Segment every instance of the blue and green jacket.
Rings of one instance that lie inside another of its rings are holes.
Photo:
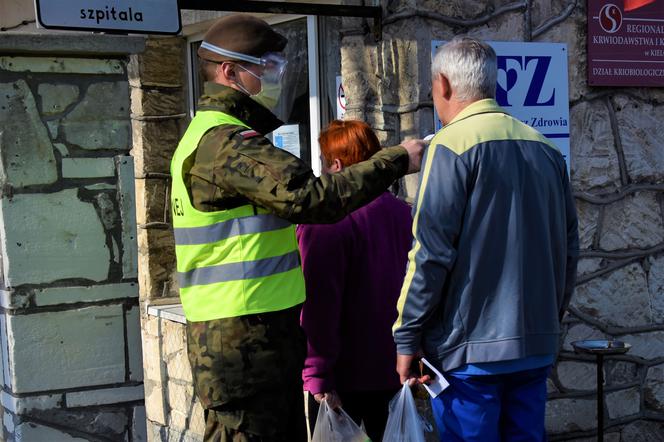
[[[562,313],[568,304],[574,285],[578,255],[578,223],[564,157],[543,135],[509,115],[491,98],[472,103],[436,134],[426,152],[413,217],[414,246],[409,255],[408,269],[398,304],[398,318],[394,326],[394,336],[398,353],[413,354],[422,349],[427,357],[446,371],[465,365],[512,360],[557,353]]]

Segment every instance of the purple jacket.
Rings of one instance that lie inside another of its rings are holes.
[[[297,231],[308,298],[303,306],[301,322],[307,335],[308,353],[303,371],[304,389],[314,394],[334,390],[343,392],[392,389],[399,387],[399,379],[395,369],[396,348],[390,331],[397,316],[396,306],[405,274],[408,253],[412,243],[410,206],[386,191],[371,203],[353,212],[336,224],[324,225],[300,225]]]

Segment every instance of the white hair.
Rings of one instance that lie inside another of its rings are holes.
[[[492,47],[480,40],[469,37],[456,37],[438,49],[432,64],[432,75],[443,74],[449,81],[456,98],[461,101],[466,101],[490,98],[495,98],[497,71],[496,54]]]

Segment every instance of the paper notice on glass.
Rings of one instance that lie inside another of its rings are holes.
[[[422,363],[428,368],[427,372],[430,376],[431,380],[429,384],[423,384],[424,387],[433,398],[437,397],[437,396],[449,386],[449,384],[441,372],[436,369],[431,363],[424,358],[421,358]]]
[[[273,131],[272,136],[273,144],[277,147],[286,151],[300,158],[300,148],[299,125],[295,124],[291,124],[289,125],[284,125]]]

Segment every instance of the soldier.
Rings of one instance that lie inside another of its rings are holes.
[[[174,155],[171,166],[173,219],[180,295],[187,320],[188,349],[196,392],[206,413],[205,441],[273,441],[296,442],[305,438],[301,373],[305,354],[305,341],[299,325],[300,306],[306,296],[293,223],[332,223],[381,194],[397,178],[419,169],[424,142],[412,140],[377,152],[370,160],[348,167],[338,174],[316,177],[305,163],[287,152],[276,148],[263,136],[283,124],[275,115],[286,61],[280,53],[288,41],[261,20],[247,14],[234,14],[221,19],[209,29],[198,52],[206,85],[196,113]]]

